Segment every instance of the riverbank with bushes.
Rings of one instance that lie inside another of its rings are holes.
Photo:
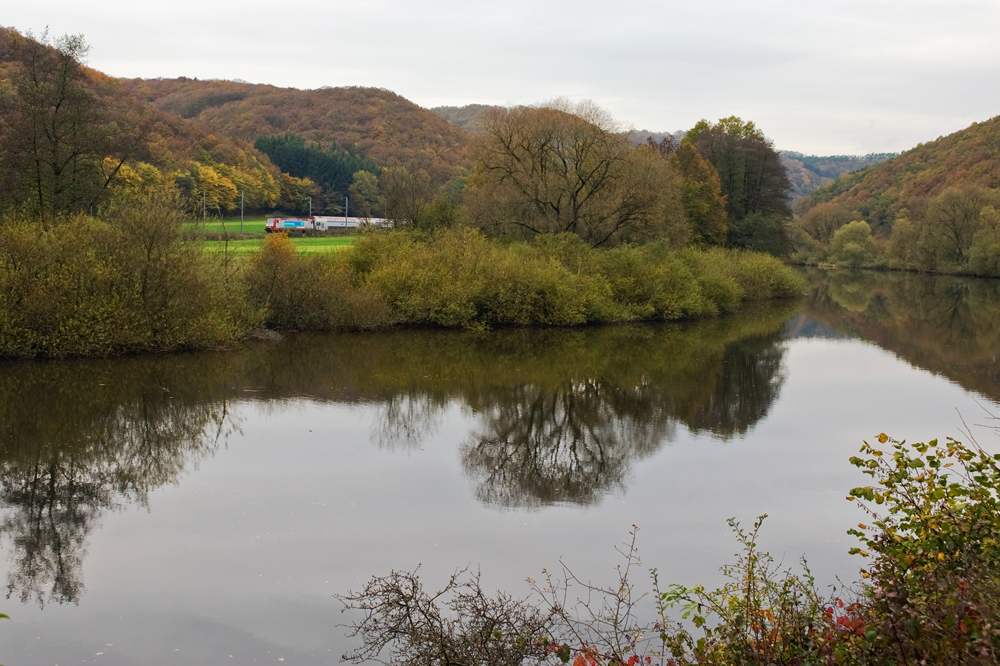
[[[373,330],[396,326],[426,326],[475,329],[510,326],[562,326],[705,317],[736,310],[753,301],[796,296],[805,288],[797,274],[775,258],[747,251],[674,249],[663,243],[595,250],[572,235],[544,236],[534,242],[503,243],[463,227],[430,234],[397,231],[368,234],[349,249],[326,253],[301,253],[281,234],[269,237],[259,252],[245,257],[207,250],[202,243],[184,238],[179,221],[152,205],[147,213],[110,214],[101,220],[79,215],[47,227],[23,220],[6,220],[0,239],[0,357],[95,356],[227,347],[263,328],[306,330]]]

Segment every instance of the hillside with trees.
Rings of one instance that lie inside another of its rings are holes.
[[[7,29],[0,34],[0,197],[0,357],[99,355],[225,347],[263,327],[301,330],[374,329],[397,325],[475,328],[564,325],[703,317],[733,311],[743,303],[797,295],[803,287],[799,278],[776,258],[726,249],[726,202],[717,169],[692,141],[679,145],[670,137],[636,147],[607,113],[589,103],[493,109],[483,116],[485,130],[469,140],[471,175],[442,182],[414,163],[380,165],[360,151],[321,144],[292,132],[257,136],[255,142],[211,131],[199,118],[185,118],[129,94],[126,86],[82,65],[86,44],[80,36],[35,39]],[[365,235],[349,251],[299,255],[286,234],[271,234],[260,251],[247,258],[209,250],[182,233],[182,224],[203,209],[218,215],[234,210],[238,195],[259,210],[284,205],[300,208],[346,185],[357,211],[382,211],[394,225]],[[420,112],[448,131],[460,132],[436,115]],[[758,187],[752,196],[768,201],[775,193]],[[318,180],[285,174],[274,165]],[[446,165],[442,157],[425,146],[428,155]]]
[[[807,263],[823,261],[852,266],[883,267],[957,274],[1000,275],[1000,116],[907,151],[897,157],[840,178],[798,202],[797,259]]]
[[[135,79],[122,81],[124,88],[163,111],[204,123],[214,134],[253,143],[259,137],[296,135],[307,143],[364,157],[381,166],[404,165],[415,170],[425,170],[434,182],[444,183],[462,174],[467,163],[467,135],[436,114],[420,107],[392,92],[380,88],[353,87],[304,90],[232,81],[181,79]]]
[[[798,212],[804,214],[821,203],[833,203],[852,211],[869,224],[876,233],[888,235],[896,218],[905,209],[909,216],[921,216],[927,211],[935,197],[948,188],[974,186],[995,189],[1000,187],[1000,115],[907,151],[894,158],[856,172],[841,176],[834,182],[819,189],[799,203]]]
[[[463,106],[444,106],[434,107],[429,110],[440,116],[454,126],[471,133],[479,132],[484,128],[483,121],[484,114],[489,110],[499,108],[494,105],[471,104]]]
[[[853,155],[842,155],[824,156],[806,155],[801,152],[780,150],[781,159],[793,188],[793,197],[797,199],[809,194],[821,187],[832,182],[841,175],[857,171],[897,156],[899,153],[872,153],[861,156]]]
[[[43,34],[39,39],[0,27],[0,143],[3,147],[0,165],[0,209],[17,209],[49,221],[62,214],[95,211],[122,192],[171,184],[190,215],[217,214],[238,210],[241,191],[247,208],[297,207],[308,195],[313,183],[285,175],[247,141],[213,135],[204,124],[165,112],[130,94],[121,82],[80,64],[88,48],[81,35],[69,35],[53,39]]]

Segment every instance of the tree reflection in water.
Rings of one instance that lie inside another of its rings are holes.
[[[641,397],[599,380],[568,384],[557,390],[547,391],[531,385],[512,387],[481,414],[482,430],[474,433],[462,449],[462,461],[467,472],[478,480],[476,495],[482,502],[507,507],[535,506],[557,502],[594,503],[611,489],[623,487],[631,461],[645,457],[674,431],[675,421],[661,413],[647,415]]]
[[[1000,399],[996,333],[1000,328],[1000,281],[838,271],[813,275],[805,314],[786,327],[800,303],[755,306],[752,313],[684,324],[557,330],[507,330],[484,334],[425,331],[356,335],[299,335],[277,346],[249,348],[233,353],[131,359],[4,364],[0,376],[0,539],[10,561],[7,595],[37,604],[79,602],[84,589],[82,567],[88,538],[105,513],[132,505],[147,506],[151,490],[179,481],[185,471],[223,445],[238,424],[231,411],[234,397],[259,404],[260,413],[283,410],[292,400],[368,405],[374,409],[373,441],[386,448],[414,447],[433,437],[449,409],[462,408],[475,422],[459,453],[480,501],[496,507],[536,507],[553,503],[591,504],[627,483],[633,466],[671,439],[678,426],[724,439],[745,434],[767,414],[782,387],[783,341],[789,332],[857,335],[993,400]]]
[[[827,272],[815,270],[807,273],[810,290],[803,316],[820,322],[841,334],[868,340],[891,352],[915,366],[946,377],[967,390],[975,391],[992,400],[1000,400],[1000,366],[997,362],[997,332],[1000,328],[1000,280],[940,275],[921,275],[840,270]]]
[[[19,364],[5,367],[0,383],[0,496],[4,508],[0,531],[10,562],[6,596],[17,596],[22,603],[78,603],[84,590],[82,566],[88,536],[106,512],[133,504],[147,506],[149,491],[164,484],[177,482],[186,467],[212,452],[237,425],[227,411],[227,401],[217,388],[206,386],[202,369],[175,359]]]
[[[522,507],[558,502],[591,503],[626,483],[632,464],[656,451],[680,423],[724,438],[747,430],[768,411],[780,387],[780,330],[797,305],[786,304],[747,315],[681,325],[629,326],[573,330],[509,330],[486,334],[404,331],[378,335],[302,335],[274,347],[250,348],[235,353],[131,359],[7,364],[0,378],[0,501],[4,507],[0,535],[10,561],[7,595],[38,604],[79,602],[84,589],[82,567],[88,538],[105,513],[132,505],[147,506],[151,490],[179,481],[184,471],[223,445],[239,424],[231,410],[234,395],[276,411],[292,400],[366,404],[375,408],[374,440],[388,448],[416,446],[432,435],[451,406],[461,405],[479,424],[460,452],[464,467],[477,484],[478,499],[493,506]]]
[[[532,507],[561,502],[589,504],[599,501],[608,491],[623,488],[633,463],[650,455],[673,436],[679,422],[696,432],[705,431],[724,439],[746,432],[766,414],[781,387],[782,329],[793,310],[778,308],[753,315],[674,326],[600,330],[592,333],[584,355],[567,356],[568,363],[555,378],[538,377],[508,386],[498,386],[470,401],[482,424],[461,447],[464,469],[476,482],[476,496],[485,503],[505,507]]]

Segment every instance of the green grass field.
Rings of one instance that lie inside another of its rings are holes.
[[[212,220],[205,222],[192,222],[184,223],[182,228],[186,232],[193,232],[222,234],[223,233],[231,234],[240,232],[240,220],[224,220]],[[258,218],[248,218],[243,221],[243,233],[264,233],[264,226],[267,218],[260,217]]]
[[[358,236],[332,236],[310,237],[296,237],[292,236],[291,240],[297,251],[305,253],[317,253],[337,250],[353,245],[357,240]],[[228,253],[237,256],[247,256],[256,251],[264,242],[263,238],[232,240],[228,241]],[[221,252],[227,249],[225,241],[205,241],[205,247],[211,251]]]

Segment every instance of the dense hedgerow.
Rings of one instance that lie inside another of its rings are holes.
[[[472,229],[447,229],[430,237],[402,232],[373,234],[360,240],[350,251],[320,257],[296,256],[281,237],[270,238],[248,268],[252,301],[268,309],[268,324],[281,328],[372,328],[393,324],[473,328],[500,326],[554,325],[558,326],[645,320],[676,320],[733,311],[744,301],[793,296],[802,292],[803,284],[796,274],[777,260],[762,254],[715,249],[674,251],[661,244],[594,250],[572,235],[549,237],[533,244],[495,242]]]
[[[12,219],[0,224],[0,356],[32,357],[37,356],[98,355],[213,347],[231,344],[259,324],[259,312],[247,306],[241,282],[233,276],[230,265],[180,238],[180,219],[168,203],[152,195],[141,206],[126,212],[110,210],[103,221],[81,215],[67,217],[45,228],[34,221]]]
[[[390,309],[381,296],[369,286],[353,284],[353,272],[349,263],[335,253],[307,255],[296,255],[294,247],[286,235],[278,234],[268,237],[263,247],[246,268],[243,278],[247,292],[247,302],[251,308],[266,312],[268,326],[280,329],[312,330],[355,329],[373,329],[387,326],[394,322]]]
[[[400,324],[476,329],[509,326],[567,326],[596,323],[694,318],[732,311],[747,301],[801,294],[805,286],[793,271],[766,255],[722,250],[673,250],[663,243],[595,250],[572,235],[547,237],[535,243],[501,243],[468,228],[454,228],[428,236],[412,232],[373,233],[361,239],[352,249],[326,254],[298,254],[285,235],[271,235],[254,257],[235,259],[209,252],[180,234],[180,219],[168,202],[151,193],[144,200],[106,211],[101,221],[87,216],[68,217],[46,227],[24,220],[6,219],[0,234],[0,356],[104,355],[224,346],[245,338],[257,327],[304,330],[372,330]]]

